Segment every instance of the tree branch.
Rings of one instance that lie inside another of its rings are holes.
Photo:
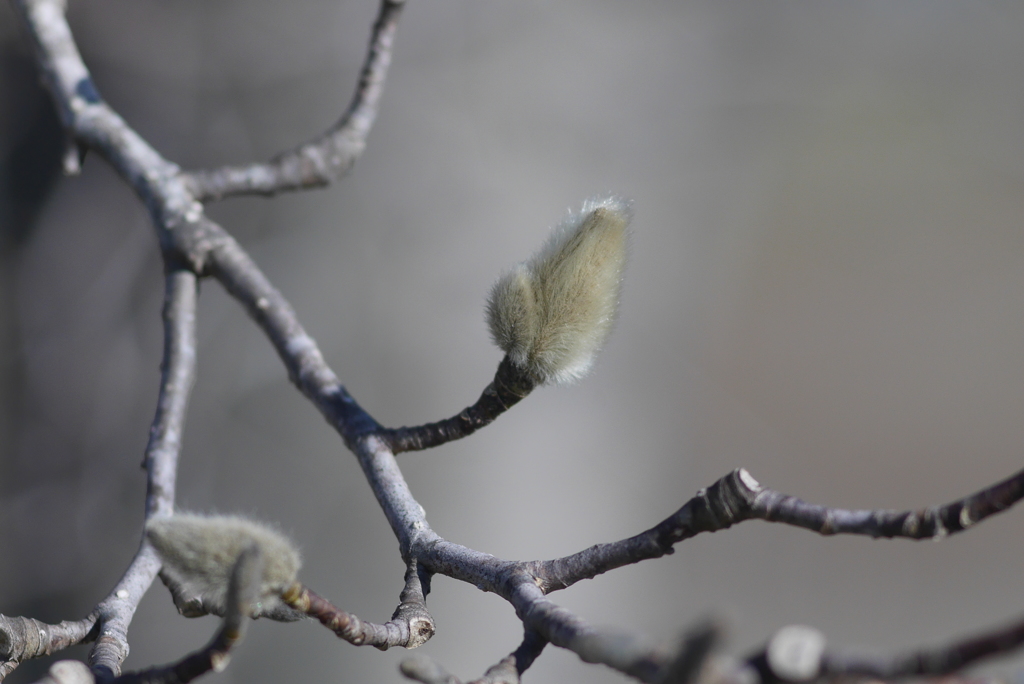
[[[197,292],[195,275],[187,271],[171,270],[166,277],[166,290],[163,314],[165,334],[161,384],[156,413],[152,425],[144,463],[147,469],[146,517],[172,514],[177,463],[188,398],[195,375],[195,316]],[[143,543],[119,582],[105,599],[83,620],[48,627],[32,619],[35,629],[6,630],[3,621],[30,620],[26,618],[0,618],[0,628],[6,648],[0,654],[12,664],[5,668],[9,672],[23,659],[48,655],[85,640],[96,640],[89,657],[91,666],[100,679],[116,676],[128,651],[127,630],[138,604],[158,572],[161,563],[147,543]]]
[[[939,647],[909,650],[892,655],[869,656],[827,651],[825,637],[813,628],[801,626],[785,627],[774,635],[765,648],[747,659],[747,664],[759,673],[763,684],[798,681],[846,679],[852,677],[890,681],[915,677],[930,677],[950,675],[985,658],[1008,653],[1024,645],[1024,620],[1019,620],[1009,625]]]
[[[283,593],[281,599],[290,607],[318,620],[340,638],[356,646],[370,645],[384,651],[395,645],[410,649],[420,646],[432,637],[435,631],[433,619],[426,608],[424,592],[415,562],[407,570],[400,604],[388,622],[383,625],[364,621],[352,614],[337,608],[326,599],[297,583]]]
[[[535,632],[527,630],[522,643],[515,651],[487,670],[483,677],[473,680],[467,684],[520,684],[520,677],[538,657],[548,642]],[[450,674],[442,667],[426,656],[405,659],[400,666],[401,672],[409,679],[426,684],[461,684],[461,680]]]
[[[187,656],[175,664],[126,674],[114,680],[117,684],[185,684],[210,671],[220,672],[228,665],[231,650],[243,639],[249,615],[258,596],[263,559],[258,547],[254,545],[241,553],[232,570],[228,591],[225,614],[220,628],[205,648]]]
[[[145,518],[173,514],[177,467],[188,402],[195,376],[196,364],[196,309],[198,293],[196,276],[189,271],[171,268],[165,276],[164,329],[164,350],[161,385],[144,461],[148,473]],[[143,541],[139,551],[112,594],[97,606],[100,620],[100,631],[89,657],[90,666],[100,679],[117,675],[128,652],[127,630],[140,600],[152,583],[160,567],[160,561],[147,542]]]
[[[187,401],[195,370],[195,316],[197,275],[212,275],[243,305],[273,344],[294,383],[339,433],[357,459],[399,543],[407,571],[402,603],[387,625],[364,623],[303,588],[290,599],[352,643],[416,646],[433,633],[433,622],[425,608],[423,580],[438,572],[502,596],[514,606],[528,633],[522,647],[485,674],[484,682],[514,682],[548,642],[575,652],[586,662],[600,662],[646,682],[690,682],[715,641],[712,629],[698,630],[671,649],[649,646],[635,635],[598,630],[546,598],[546,594],[626,564],[671,553],[674,544],[699,533],[725,529],[744,520],[760,519],[803,527],[824,534],[842,533],[920,539],[958,533],[1024,497],[1024,472],[960,501],[920,511],[851,511],[815,506],[762,487],[744,470],[734,471],[694,497],[674,514],[646,532],[616,543],[599,545],[562,559],[524,563],[503,560],[442,539],[430,528],[423,509],[413,497],[395,459],[395,452],[431,447],[469,434],[490,422],[533,389],[503,362],[479,401],[452,419],[413,428],[384,429],[362,409],[340,382],[286,300],[227,231],[205,217],[199,199],[208,200],[235,194],[264,194],[323,185],[346,171],[360,154],[375,116],[402,0],[383,0],[357,92],[344,118],[322,137],[267,164],[187,175],[153,149],[102,101],[74,44],[61,0],[15,0],[34,40],[39,63],[69,135],[77,145],[92,147],[108,160],[150,209],[167,266],[164,359],[160,395],[145,459],[148,475],[146,517],[172,513],[176,468]],[[51,636],[29,645],[27,634],[43,623],[5,618],[8,655],[58,649],[65,639],[97,637],[89,662],[98,680],[115,678],[128,649],[127,630],[138,603],[160,568],[154,552],[145,542],[112,594],[81,622],[51,626]],[[946,649],[890,661],[888,672],[923,672],[921,663],[957,667],[1021,641],[1024,627],[1018,626]],[[171,667],[133,675],[141,681],[177,681],[220,664],[242,626],[237,620],[204,651]],[[0,675],[18,662],[10,657],[0,665]],[[823,667],[855,667],[825,658]]]
[[[53,626],[31,618],[0,616],[0,680],[16,668],[18,664],[29,659],[51,655],[73,645],[95,638],[96,615],[92,614],[85,619],[71,622],[67,620]]]
[[[947,504],[914,511],[870,510],[847,510],[810,504],[762,486],[744,469],[738,469],[702,490],[675,513],[654,527],[632,537],[612,543],[596,545],[572,555],[548,561],[538,561],[528,564],[545,592],[555,591],[619,567],[672,553],[674,544],[703,532],[716,532],[747,520],[758,519],[801,527],[824,535],[851,534],[890,538],[935,539],[960,532],[988,517],[1003,511],[1024,498],[1024,470],[999,483]]]
[[[418,426],[379,430],[377,434],[387,442],[393,453],[428,449],[469,435],[493,422],[496,418],[527,396],[536,386],[534,380],[521,369],[513,364],[506,355],[499,365],[492,383],[487,386],[478,401],[455,416],[441,421]]]
[[[366,139],[374,122],[391,58],[392,47],[398,19],[405,0],[383,0],[374,26],[368,51],[356,90],[347,111],[339,121],[323,135],[290,151],[280,154],[268,163],[257,163],[245,166],[229,166],[214,170],[192,172],[186,175],[186,182],[194,196],[203,201],[215,200],[230,196],[254,194],[273,195],[279,192],[326,186],[349,171],[364,150]]]

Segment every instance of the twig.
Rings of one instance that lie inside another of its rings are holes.
[[[1011,625],[941,647],[906,652],[887,657],[850,656],[825,652],[822,663],[822,674],[829,676],[850,675],[872,677],[885,680],[922,676],[935,676],[951,674],[984,658],[1008,653],[1024,646],[1024,620],[1019,620]]]
[[[61,0],[15,0],[35,42],[40,64],[68,133],[75,143],[95,149],[112,164],[150,209],[169,269],[164,317],[166,334],[161,395],[146,458],[149,475],[146,516],[161,515],[173,510],[174,477],[186,402],[194,371],[196,274],[215,276],[245,307],[272,342],[294,382],[330,422],[356,456],[394,532],[408,568],[402,606],[396,612],[397,638],[385,626],[360,623],[310,592],[298,591],[294,601],[308,603],[308,611],[345,636],[362,643],[415,645],[414,623],[425,610],[418,572],[441,573],[495,593],[512,603],[530,634],[578,653],[586,662],[600,662],[647,682],[688,679],[714,639],[697,639],[677,654],[649,646],[633,635],[597,630],[545,597],[547,593],[626,564],[671,553],[673,545],[698,533],[724,529],[743,520],[760,519],[804,527],[825,534],[845,533],[920,539],[958,532],[1024,497],[1024,473],[958,502],[918,512],[850,511],[814,506],[762,487],[744,470],[735,471],[697,495],[672,516],[641,535],[552,561],[527,563],[505,561],[442,539],[430,529],[423,509],[413,497],[394,458],[394,451],[435,445],[478,429],[527,393],[525,386],[498,373],[495,381],[477,404],[453,419],[417,428],[384,430],[345,390],[283,296],[274,288],[243,249],[224,230],[206,218],[198,201],[234,194],[275,192],[324,184],[346,170],[362,150],[379,100],[401,1],[384,0],[356,97],[346,116],[322,138],[264,165],[187,176],[160,155],[100,99],[71,37]],[[158,560],[144,544],[112,595],[75,629],[97,626],[98,639],[89,661],[99,680],[116,676],[127,650],[126,631],[139,600],[157,573]],[[961,661],[976,651],[1004,647],[1009,637],[989,640],[962,650]],[[523,664],[537,656],[538,641],[523,651]],[[511,671],[500,663],[495,678]]]
[[[370,645],[384,651],[395,645],[410,649],[420,646],[433,636],[435,629],[433,619],[426,609],[423,589],[415,563],[411,564],[406,573],[406,584],[401,596],[401,602],[390,620],[383,625],[364,621],[352,614],[337,608],[326,599],[297,583],[283,593],[281,598],[288,606],[318,620],[339,637],[354,645]]]
[[[163,314],[165,334],[161,384],[156,413],[152,425],[144,463],[148,469],[145,518],[173,513],[177,466],[188,400],[194,379],[196,363],[196,337],[195,316],[198,291],[196,278],[190,271],[173,269],[166,274],[166,290]],[[113,677],[120,673],[120,666],[128,652],[127,630],[140,600],[152,583],[160,567],[159,559],[148,544],[143,542],[133,561],[110,596],[97,606],[100,623],[99,635],[89,657],[89,662],[98,679]]]
[[[469,684],[519,684],[521,675],[531,666],[547,644],[547,640],[534,631],[528,629],[524,636],[524,640],[514,652],[486,671],[484,677],[474,680]]]
[[[173,512],[176,468],[188,398],[195,372],[195,316],[197,292],[195,275],[185,270],[171,270],[166,277],[166,291],[163,315],[165,335],[160,391],[145,458],[147,474],[146,518],[155,515],[168,515]],[[159,571],[160,562],[148,544],[143,544],[116,586],[88,617],[76,622],[65,622],[55,626],[35,625],[35,630],[5,631],[2,621],[28,620],[24,618],[0,618],[0,632],[4,633],[8,661],[15,664],[23,659],[51,654],[73,644],[88,640],[96,640],[89,658],[90,664],[100,679],[116,676],[128,651],[127,630],[138,604]]]
[[[492,383],[488,385],[477,402],[453,417],[440,421],[414,427],[405,427],[379,430],[378,435],[387,442],[393,453],[428,449],[469,435],[493,422],[496,418],[527,396],[535,388],[535,382],[506,356],[499,365]]]
[[[1024,470],[992,486],[950,503],[915,511],[869,510],[847,510],[810,504],[762,486],[744,469],[738,469],[702,490],[675,513],[654,527],[630,538],[607,544],[599,544],[567,557],[531,563],[530,567],[546,592],[554,591],[622,566],[672,553],[674,544],[703,532],[716,532],[747,520],[758,519],[801,527],[824,535],[851,534],[890,538],[933,539],[960,532],[988,517],[1003,511],[1024,498]]]
[[[841,679],[853,677],[890,681],[915,677],[929,677],[950,675],[984,658],[1008,653],[1024,645],[1024,619],[1010,625],[940,647],[910,650],[892,655],[869,656],[835,652],[825,649],[825,637],[813,628],[798,626],[784,628],[774,635],[765,648],[747,659],[747,664],[759,673],[764,684],[775,682]]]
[[[280,192],[325,186],[349,171],[364,150],[367,137],[374,122],[390,61],[393,42],[399,16],[405,0],[383,0],[374,26],[368,51],[357,87],[346,113],[334,126],[321,136],[290,151],[280,154],[268,163],[257,163],[246,166],[229,166],[214,170],[192,172],[185,177],[191,192],[202,201],[215,200],[230,196],[251,194],[272,195]]]
[[[659,677],[658,684],[690,684],[698,680],[701,671],[710,654],[722,640],[723,630],[714,620],[708,620],[692,627],[681,636],[672,657],[664,667]]]
[[[473,680],[467,684],[520,684],[520,677],[539,655],[548,642],[536,632],[527,630],[523,641],[515,651],[487,670],[483,677]],[[461,684],[461,680],[452,675],[430,658],[424,656],[405,659],[400,666],[401,672],[409,679],[425,684]]]

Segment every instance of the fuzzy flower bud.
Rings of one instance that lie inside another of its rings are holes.
[[[262,574],[259,584],[259,597],[251,612],[253,617],[264,616],[279,620],[297,620],[299,615],[280,601],[279,594],[295,582],[301,563],[300,555],[291,540],[266,525],[235,516],[207,516],[195,514],[177,514],[170,517],[153,519],[146,523],[146,535],[163,562],[161,577],[170,589],[180,612],[190,617],[209,613],[224,615],[232,570],[241,553],[254,546],[260,550],[262,557]]]
[[[611,196],[588,199],[580,211],[571,213],[555,228],[547,241],[537,253],[502,276],[492,288],[487,307],[488,326],[495,343],[507,354],[510,361],[540,384],[572,382],[583,377],[589,370],[612,328],[617,311],[622,273],[627,253],[627,231],[632,215],[630,202]]]

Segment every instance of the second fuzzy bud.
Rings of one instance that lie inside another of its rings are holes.
[[[617,310],[621,279],[627,251],[627,231],[632,215],[630,203],[617,197],[597,197],[585,202],[581,211],[572,213],[554,229],[550,237],[537,253],[502,276],[492,289],[487,306],[488,323],[495,343],[507,354],[510,361],[539,384],[571,382],[585,376],[612,328]]]

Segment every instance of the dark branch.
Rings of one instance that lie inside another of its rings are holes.
[[[691,629],[683,639],[667,648],[653,645],[633,630],[595,629],[569,611],[551,602],[534,582],[521,582],[508,597],[527,629],[535,631],[552,644],[574,652],[585,662],[602,664],[644,682],[659,684],[688,682],[702,666],[718,639],[719,630],[713,623],[704,622]]]
[[[856,657],[825,653],[822,665],[822,672],[825,676],[858,675],[887,680],[920,676],[937,676],[953,673],[984,658],[1005,654],[1018,649],[1024,644],[1024,619],[1001,629],[996,630],[942,647],[907,652],[888,657]]]
[[[917,677],[929,677],[950,675],[985,658],[1008,654],[1024,645],[1024,619],[1004,627],[940,647],[907,651],[893,655],[870,656],[830,652],[825,647],[825,637],[810,627],[795,626],[782,629],[771,639],[765,649],[748,658],[747,664],[760,673],[761,680],[766,684],[777,682],[856,678],[868,678],[887,681]]]
[[[492,383],[488,385],[477,402],[453,417],[441,421],[418,426],[379,430],[378,435],[387,442],[393,453],[428,449],[469,435],[493,422],[496,418],[527,396],[537,386],[530,377],[505,357],[499,365]]]
[[[709,620],[698,624],[685,632],[679,640],[674,653],[661,672],[658,684],[690,684],[698,680],[702,670],[709,656],[722,640],[724,631],[716,622]]]
[[[433,619],[426,608],[423,587],[414,563],[407,570],[400,604],[389,621],[383,625],[365,621],[352,614],[337,608],[327,600],[297,583],[283,593],[282,599],[287,605],[318,620],[339,637],[354,645],[370,645],[382,650],[397,646],[411,649],[420,646],[433,636],[435,629]]]
[[[545,592],[554,591],[622,566],[672,553],[674,544],[703,532],[715,532],[747,520],[758,519],[801,527],[824,535],[851,534],[890,538],[933,539],[960,532],[988,517],[1007,509],[1024,497],[1024,470],[1007,479],[952,503],[914,511],[870,510],[848,510],[814,505],[763,487],[744,469],[738,469],[701,491],[674,514],[649,530],[621,541],[597,545],[567,557],[529,564]]]
[[[349,171],[364,150],[367,137],[374,122],[391,58],[392,46],[399,16],[405,0],[383,0],[372,34],[368,51],[356,90],[348,109],[342,118],[322,136],[276,157],[270,162],[237,167],[231,166],[209,171],[198,171],[188,174],[186,182],[194,195],[202,201],[221,199],[228,196],[252,194],[272,195],[278,192],[325,186]]]
[[[187,656],[175,664],[126,674],[114,680],[117,684],[185,684],[210,671],[220,672],[228,665],[231,650],[243,639],[248,617],[259,594],[259,585],[263,559],[257,546],[252,546],[241,554],[236,562],[231,574],[225,612],[221,627],[205,648]]]

